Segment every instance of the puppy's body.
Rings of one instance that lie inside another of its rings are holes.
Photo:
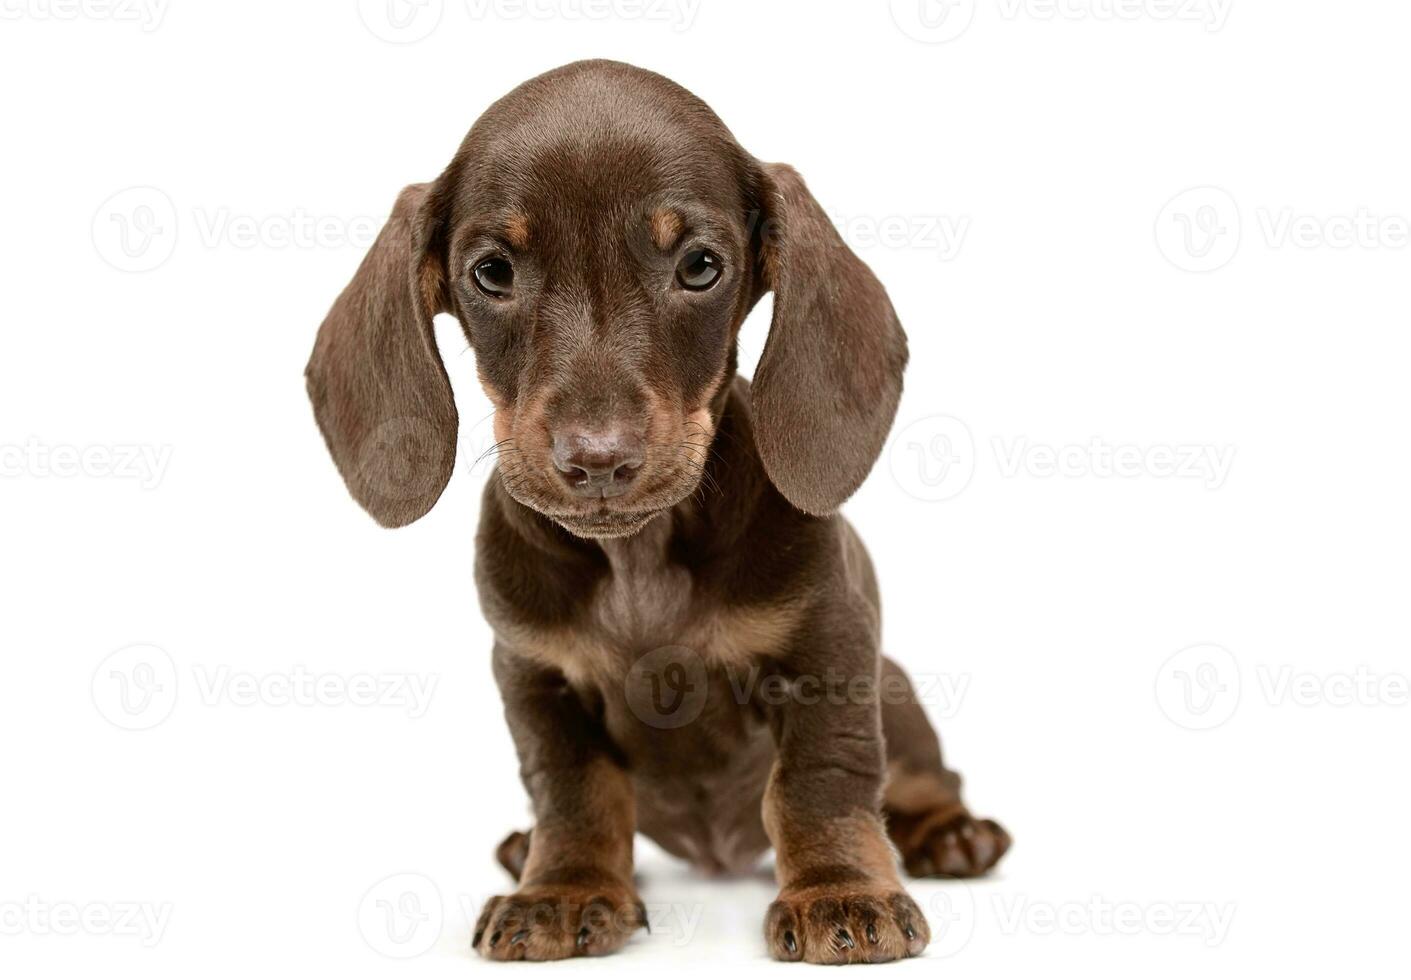
[[[844,244],[795,172],[749,158],[705,105],[662,77],[610,62],[582,62],[531,80],[487,111],[438,181],[404,190],[392,219],[322,327],[307,376],[327,445],[356,498],[383,524],[398,526],[430,509],[452,471],[457,413],[430,326],[435,312],[455,313],[470,340],[494,413],[499,465],[486,490],[475,565],[482,606],[496,634],[494,669],[537,823],[503,842],[499,854],[520,888],[487,904],[475,934],[476,949],[494,959],[546,959],[616,950],[644,920],[633,877],[632,840],[638,830],[706,871],[743,871],[772,845],[781,892],[765,921],[772,955],[816,962],[876,962],[919,953],[929,937],[925,918],[898,882],[897,856],[913,874],[971,875],[987,871],[1009,845],[999,825],[972,818],[906,677],[880,654],[877,582],[859,538],[835,512],[870,470],[896,411],[906,340],[882,286]],[[752,386],[736,378],[736,334],[751,306],[772,289],[775,319]]]
[[[576,539],[508,496],[496,480],[486,487],[477,568],[482,605],[504,648],[507,671],[517,656],[562,675],[576,697],[593,706],[633,779],[639,829],[666,850],[710,871],[744,871],[769,847],[759,808],[774,754],[766,709],[757,700],[759,675],[790,647],[812,604],[827,596],[808,567],[826,563],[839,552],[841,520],[810,518],[790,507],[766,481],[753,453],[744,381],[722,392],[720,430],[703,489],[632,536],[593,544]],[[515,586],[526,577],[554,583],[552,590],[528,595]],[[785,562],[770,559],[792,551]],[[666,677],[674,664],[680,676]]]

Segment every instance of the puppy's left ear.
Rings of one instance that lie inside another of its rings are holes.
[[[755,231],[762,283],[774,292],[773,322],[751,386],[756,442],[770,480],[793,505],[812,515],[833,513],[860,486],[879,455],[895,415],[908,355],[906,338],[885,291],[870,269],[850,250],[796,171],[788,166],[773,164],[758,167],[756,197],[764,218]]]

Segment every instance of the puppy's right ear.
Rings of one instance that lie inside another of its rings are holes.
[[[400,193],[392,214],[347,287],[340,294],[320,328],[306,372],[307,390],[326,444],[353,497],[383,526],[400,527],[422,517],[439,498],[453,470],[458,418],[448,377],[436,346],[432,325],[434,314],[449,310],[444,259],[442,209],[434,185],[410,185]]]

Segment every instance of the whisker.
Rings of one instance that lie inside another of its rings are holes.
[[[491,455],[499,455],[503,447],[514,442],[513,438],[508,438],[493,444],[483,452],[473,461],[472,466],[477,465],[486,458]]]

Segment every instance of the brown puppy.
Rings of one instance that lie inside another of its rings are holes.
[[[498,852],[519,890],[486,905],[473,942],[491,959],[549,959],[616,950],[645,919],[633,880],[634,832],[707,870],[746,870],[772,844],[781,894],[766,916],[766,942],[775,958],[826,963],[883,961],[920,953],[930,937],[926,920],[898,881],[898,857],[912,875],[977,875],[994,866],[1010,842],[996,822],[972,818],[907,678],[880,653],[877,583],[860,540],[835,509],[859,487],[882,447],[899,399],[907,342],[881,284],[842,241],[795,171],[752,159],[706,105],[663,77],[615,62],[575,63],[524,83],[484,113],[438,180],[403,190],[391,219],[321,327],[306,377],[319,425],[352,495],[384,526],[403,526],[428,512],[453,471],[458,415],[431,328],[434,313],[454,313],[475,350],[479,375],[494,406],[499,467],[485,491],[475,565],[482,606],[497,638],[492,662],[537,822],[531,832],[510,835]],[[736,376],[736,334],[750,308],[772,289],[774,322],[752,386]]]

